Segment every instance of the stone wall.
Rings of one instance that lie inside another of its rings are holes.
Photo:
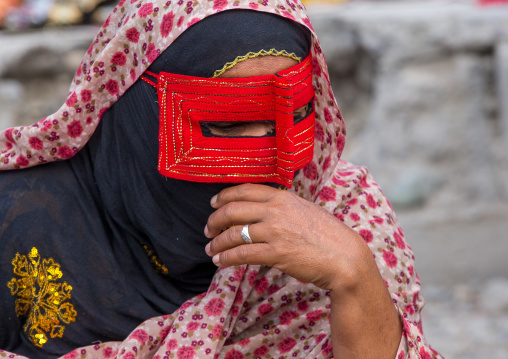
[[[339,6],[314,6],[310,8],[311,19],[326,55],[335,93],[347,123],[348,133],[344,158],[355,163],[367,165],[394,205],[400,209],[426,208],[427,217],[434,221],[498,214],[508,217],[508,187],[508,6],[480,8],[466,2],[426,2],[397,3],[355,3]]]
[[[334,90],[346,121],[348,133],[344,158],[354,163],[368,166],[400,214],[416,212],[419,221],[424,217],[431,221],[475,218],[508,213],[508,62],[508,6],[479,8],[466,1],[384,2],[354,2],[343,5],[309,5],[309,12],[327,58]],[[64,102],[72,76],[96,31],[97,27],[75,27],[14,34],[0,32],[0,128],[21,124],[30,124],[55,111]]]

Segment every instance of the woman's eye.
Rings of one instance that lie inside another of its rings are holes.
[[[215,123],[208,123],[208,127],[212,135],[221,136],[237,137],[242,136],[249,136],[258,137],[265,136],[270,134],[274,132],[274,127],[271,123],[267,122],[243,122]]]
[[[246,126],[244,124],[240,123],[226,123],[222,124],[208,124],[208,126],[213,135],[228,136],[235,136],[241,135],[241,133],[245,131]]]

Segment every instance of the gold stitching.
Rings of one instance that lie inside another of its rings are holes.
[[[226,63],[223,68],[214,72],[213,78],[216,78],[221,75],[227,70],[233,67],[238,63],[245,60],[261,56],[265,56],[269,55],[276,56],[283,56],[291,58],[299,62],[302,60],[294,53],[289,53],[285,50],[279,51],[273,48],[267,51],[263,49],[256,53],[250,52],[243,56],[238,56],[234,61]]]

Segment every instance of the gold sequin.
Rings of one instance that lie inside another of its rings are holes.
[[[42,258],[34,246],[27,256],[17,253],[12,261],[14,276],[7,284],[12,296],[17,296],[16,303],[16,316],[26,316],[26,321],[23,328],[34,345],[41,348],[47,343],[49,338],[62,337],[65,329],[65,325],[76,321],[77,312],[72,304],[68,302],[71,298],[72,285],[61,281],[63,274],[60,268],[60,264],[56,263],[53,258]]]

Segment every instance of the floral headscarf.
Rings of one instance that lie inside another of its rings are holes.
[[[315,91],[316,130],[314,160],[295,177],[294,190],[300,195],[321,205],[361,235],[369,245],[403,323],[403,334],[396,358],[427,358],[439,356],[426,343],[421,327],[420,314],[423,302],[419,294],[419,280],[414,270],[412,249],[405,243],[403,233],[389,203],[366,169],[339,160],[345,141],[345,127],[330,85],[325,59],[302,3],[296,0],[261,0],[255,1],[231,0],[184,1],[122,0],[113,10],[88,50],[75,75],[66,103],[54,114],[33,125],[8,129],[0,133],[0,170],[17,169],[70,158],[86,144],[104,114],[143,73],[150,64],[186,29],[203,18],[225,10],[248,9],[276,14],[300,23],[312,31],[313,84]],[[265,357],[327,358],[333,356],[328,318],[330,305],[328,293],[312,285],[302,283],[275,269],[257,266],[241,266],[220,269],[215,276],[208,291],[184,303],[175,313],[147,320],[137,328],[122,342],[102,343],[74,350],[63,358],[218,358],[235,359]]]

